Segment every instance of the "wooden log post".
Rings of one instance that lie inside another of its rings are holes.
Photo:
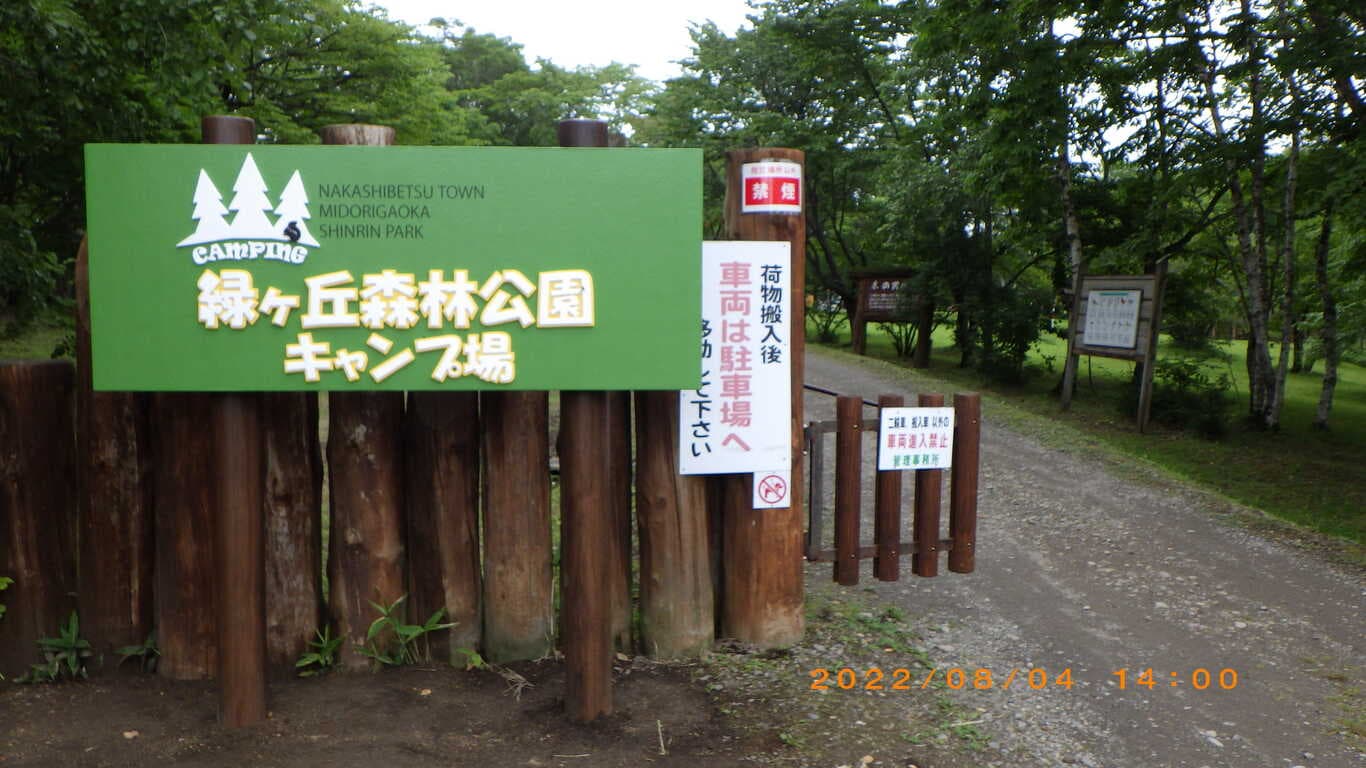
[[[912,561],[912,569],[918,577],[933,577],[938,575],[940,512],[942,500],[942,470],[936,469],[927,470],[923,469],[915,472],[915,487],[913,537],[915,550]],[[943,394],[923,393],[918,396],[918,407],[941,407],[944,402]]]
[[[264,500],[265,457],[260,420],[260,398],[253,393],[224,393],[210,396],[211,428],[216,465],[213,469],[218,656],[219,720],[226,727],[243,727],[266,719],[266,642]],[[254,144],[256,123],[247,117],[212,116],[202,119],[203,142],[207,144]]]
[[[14,580],[0,597],[7,610],[0,620],[0,674],[11,677],[22,673],[41,658],[37,644],[38,638],[54,636],[76,605],[71,598],[76,587],[76,500],[71,479],[75,472],[75,368],[67,361],[11,361],[0,363],[0,575]]]
[[[94,392],[91,352],[87,241],[82,240],[75,264],[77,367],[78,388],[76,393],[79,539],[79,605],[82,634],[91,642],[94,653],[113,660],[115,649],[145,642],[153,630],[154,607],[153,596],[154,528],[149,476],[148,411],[148,395],[124,392]]]
[[[980,453],[980,428],[981,412],[980,395],[976,393],[959,393],[954,395],[954,421],[955,427],[951,473],[950,512],[950,537],[953,545],[948,558],[948,571],[959,573],[971,573],[975,568],[975,544]]]
[[[404,447],[408,536],[409,606],[413,621],[424,621],[438,610],[445,610],[446,620],[456,625],[429,644],[435,661],[466,663],[466,650],[478,649],[480,638],[480,597],[481,585],[478,520],[479,476],[479,412],[477,392],[411,392],[404,415]]]
[[[611,603],[609,611],[614,648],[628,654],[634,650],[632,619],[632,497],[633,477],[632,444],[632,403],[631,392],[606,392],[608,401],[606,430],[608,437],[608,502],[611,509],[611,525],[607,551],[609,556],[608,592]]]
[[[608,392],[566,391],[560,395],[561,415],[558,449],[561,465],[561,559],[563,648],[566,662],[566,711],[572,720],[584,722],[612,713],[612,667],[615,591],[625,585],[617,570],[629,553],[618,552],[622,545],[617,516],[619,504],[611,497],[614,471],[611,462],[622,458],[611,454],[614,426]],[[607,147],[608,139],[605,122],[568,119],[558,124],[558,136],[561,147]]]
[[[213,448],[211,396],[201,393],[160,392],[152,394],[149,415],[153,467],[151,492],[155,530],[155,575],[154,586],[157,640],[160,653],[157,669],[162,676],[180,680],[208,679],[214,675],[218,665],[217,594],[215,583],[215,549],[216,529],[213,516],[213,479],[218,471]]]
[[[553,646],[552,546],[550,510],[548,395],[544,392],[483,391],[479,394],[484,465],[483,522],[484,543],[483,638],[484,657],[495,662],[536,659],[551,653]]]
[[[838,396],[836,406],[837,425],[836,438],[835,510],[834,536],[836,553],[833,571],[835,582],[845,586],[853,586],[859,582],[859,557],[861,518],[862,398],[858,396]]]
[[[670,391],[635,393],[637,454],[636,501],[640,547],[641,636],[644,653],[658,659],[698,657],[710,648],[714,631],[714,611],[711,552],[707,506],[707,476],[684,476],[678,473],[679,393]]]
[[[888,470],[876,472],[875,499],[875,532],[876,554],[874,560],[874,577],[882,581],[899,581],[902,529],[901,492],[902,488],[902,471]],[[904,398],[899,395],[884,394],[879,397],[878,403],[880,408],[900,407],[904,406]]]
[[[805,214],[742,213],[741,167],[747,163],[778,159],[803,164],[804,153],[795,149],[755,148],[729,151],[725,209],[727,235],[734,240],[788,241],[791,245],[790,294],[785,304],[790,323],[792,468],[789,487],[791,506],[785,509],[753,510],[751,476],[725,476],[723,498],[722,630],[727,636],[763,647],[779,647],[799,642],[803,633],[803,460],[803,430]]]
[[[366,633],[377,613],[371,602],[388,607],[405,594],[402,432],[403,392],[334,392],[329,395],[329,433],[327,451],[330,508],[329,555],[328,566],[331,616],[343,641],[342,665],[358,669],[367,665],[357,649],[366,645]],[[323,145],[389,146],[395,142],[394,128],[372,125],[342,124],[324,126],[320,132]],[[382,635],[374,641],[382,646],[390,640]]]
[[[293,677],[296,673],[295,663],[315,637],[322,615],[321,489],[323,476],[319,428],[318,394],[309,392],[260,393],[261,421],[266,467],[264,492],[267,656],[269,672],[278,677]]]

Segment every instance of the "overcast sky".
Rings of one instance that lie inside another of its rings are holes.
[[[605,65],[613,61],[636,65],[639,75],[660,81],[680,74],[676,61],[691,55],[689,24],[711,20],[728,33],[747,24],[745,15],[752,12],[744,0],[582,0],[578,3],[555,0],[369,0],[387,10],[390,17],[421,26],[435,16],[458,21],[479,31],[505,37],[523,45],[528,62],[543,57],[561,66]]]

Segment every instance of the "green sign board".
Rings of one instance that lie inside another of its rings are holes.
[[[99,390],[231,391],[261,390],[676,389],[697,387],[700,311],[701,155],[699,150],[121,145],[89,145],[86,149],[90,289],[94,385]]]

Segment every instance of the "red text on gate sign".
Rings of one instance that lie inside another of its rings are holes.
[[[776,161],[742,164],[741,177],[743,191],[742,213],[801,213],[802,193],[801,167],[797,162]]]

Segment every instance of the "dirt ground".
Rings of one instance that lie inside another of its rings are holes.
[[[988,399],[984,404],[983,457],[976,573],[876,583],[865,565],[858,588],[832,585],[829,564],[807,564],[807,633],[800,645],[774,652],[723,644],[704,662],[674,666],[622,658],[615,674],[616,715],[589,726],[568,725],[562,714],[563,666],[556,661],[511,665],[532,684],[517,697],[495,672],[416,668],[272,684],[270,722],[237,732],[217,727],[214,688],[129,674],[74,684],[23,686],[0,683],[0,766],[375,766],[798,766],[829,768],[1062,768],[1366,768],[1366,570],[1335,543],[1278,524],[1129,460],[1118,459],[1076,433],[1060,433],[1045,419],[1025,418]],[[899,368],[813,348],[807,363],[808,382],[851,394],[914,393],[944,388]],[[812,394],[807,399],[808,419],[833,419],[833,400]],[[865,482],[864,538],[871,537],[871,483]],[[813,691],[813,671],[829,669],[832,683]],[[1221,690],[1219,672],[1236,673],[1236,683]],[[835,677],[842,668],[857,678],[846,688]],[[874,668],[885,676],[881,687],[868,686]],[[892,688],[899,670],[911,685]],[[964,670],[956,687],[947,672]]]
[[[563,666],[553,662],[514,665],[533,684],[515,697],[504,679],[488,671],[468,673],[447,668],[413,668],[274,683],[270,689],[270,721],[238,732],[221,729],[216,722],[217,695],[211,684],[175,683],[151,676],[123,676],[70,685],[0,686],[0,765],[9,766],[336,766],[340,768],[385,765],[424,766],[640,766],[741,765],[740,756],[783,748],[775,738],[741,737],[717,713],[704,690],[690,681],[691,670],[644,663],[619,665],[615,698],[620,714],[581,728],[568,724],[562,714]],[[667,755],[660,755],[661,736]]]

